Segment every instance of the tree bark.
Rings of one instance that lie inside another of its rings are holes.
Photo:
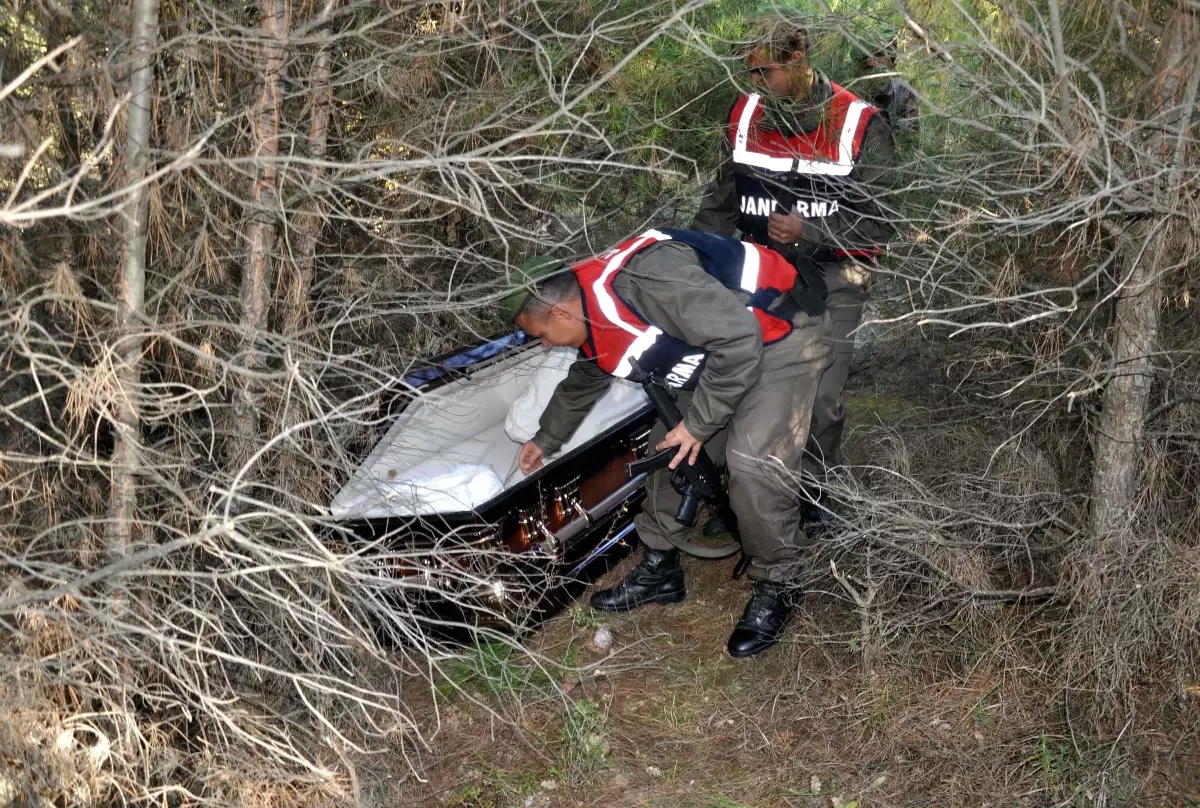
[[[1118,242],[1128,270],[1117,299],[1112,374],[1104,390],[1096,440],[1090,520],[1091,534],[1102,539],[1126,532],[1133,514],[1140,481],[1146,417],[1153,380],[1153,359],[1159,332],[1164,266],[1170,263],[1166,245],[1171,241],[1169,229],[1152,234],[1148,225],[1140,223],[1127,229]],[[1147,144],[1149,155],[1170,169],[1151,194],[1160,209],[1176,204],[1184,138],[1190,123],[1200,77],[1196,62],[1199,51],[1197,15],[1181,2],[1160,46],[1155,86],[1147,116],[1159,124]]]
[[[269,313],[268,293],[271,288],[276,216],[278,211],[277,166],[282,108],[281,79],[290,6],[289,0],[260,0],[262,45],[261,50],[262,83],[252,115],[253,141],[257,166],[250,204],[250,220],[247,230],[247,258],[241,286],[242,355],[246,372],[240,379],[235,395],[235,456],[240,467],[254,447],[259,431],[262,397],[262,384],[258,375],[267,367],[259,333],[266,327]]]
[[[158,32],[158,0],[136,0],[133,9],[132,34],[134,59],[130,82],[131,97],[127,122],[125,166],[128,195],[122,211],[124,230],[122,266],[118,287],[116,373],[119,392],[116,398],[116,424],[112,471],[111,504],[112,520],[106,547],[111,554],[123,557],[132,543],[137,507],[137,476],[141,469],[140,416],[138,406],[141,362],[144,346],[143,323],[149,187],[145,180],[149,159],[148,146],[152,115],[153,56]]]
[[[1058,0],[1048,0],[1057,87],[1059,95],[1060,113],[1064,133],[1070,142],[1074,142],[1076,138],[1068,72],[1067,67],[1060,10]]]
[[[125,167],[128,195],[122,211],[124,230],[122,266],[118,287],[116,373],[119,392],[116,398],[116,424],[112,471],[111,503],[112,519],[107,545],[110,553],[123,557],[132,543],[137,506],[137,476],[141,468],[140,417],[138,406],[141,360],[143,352],[143,318],[149,190],[145,180],[149,159],[148,145],[152,114],[153,53],[157,42],[158,0],[137,0],[133,8],[132,33],[134,59],[130,82],[131,96],[127,121]]]
[[[298,218],[295,261],[298,278],[298,285],[286,319],[285,326],[289,332],[298,329],[306,316],[318,235],[322,220],[315,197],[316,188],[325,171],[319,163],[324,160],[327,151],[328,131],[332,94],[329,84],[331,59],[330,44],[327,39],[321,43],[315,56],[311,74],[312,100],[307,139],[309,157],[312,161],[307,179],[307,192],[302,213]],[[319,24],[324,25],[330,18],[339,0],[326,0],[320,16]]]

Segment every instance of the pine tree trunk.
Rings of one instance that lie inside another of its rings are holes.
[[[296,249],[296,265],[299,282],[288,314],[286,326],[289,331],[298,330],[307,313],[309,292],[312,282],[317,239],[322,219],[318,212],[315,192],[324,172],[320,163],[326,156],[332,91],[329,85],[331,58],[329,42],[323,42],[318,49],[311,72],[312,104],[310,114],[308,136],[308,156],[313,161],[308,174],[307,199],[299,219]],[[338,0],[326,0],[319,22],[323,24],[330,18]]]
[[[247,258],[241,286],[242,359],[247,372],[239,381],[234,403],[236,439],[235,456],[239,468],[245,462],[257,443],[262,401],[262,382],[255,377],[267,367],[259,333],[267,326],[269,311],[268,296],[272,281],[275,240],[275,223],[278,210],[277,165],[282,109],[281,77],[288,26],[289,0],[260,0],[262,45],[261,54],[262,83],[252,116],[254,153],[257,162],[256,177],[249,206],[250,220],[247,230]]]
[[[130,190],[122,211],[124,230],[122,265],[118,288],[116,371],[119,393],[116,397],[116,430],[112,469],[111,507],[112,519],[107,542],[109,553],[124,556],[132,543],[137,509],[137,477],[141,467],[140,418],[138,406],[144,328],[143,324],[149,187],[145,182],[149,160],[148,144],[152,118],[153,55],[158,33],[158,0],[136,0],[133,9],[132,33],[134,62],[130,80],[131,97],[127,122],[127,140],[125,158],[126,184]]]
[[[1129,228],[1118,241],[1127,272],[1117,300],[1113,356],[1113,373],[1104,390],[1096,440],[1090,522],[1091,533],[1098,538],[1112,537],[1127,531],[1139,490],[1146,415],[1153,381],[1153,361],[1160,325],[1160,307],[1163,294],[1163,267],[1172,263],[1166,247],[1170,242],[1170,224],[1152,234],[1149,224],[1140,223]],[[1196,63],[1199,50],[1197,15],[1182,1],[1165,31],[1158,58],[1158,73],[1147,117],[1159,124],[1147,145],[1149,154],[1170,169],[1153,192],[1159,205],[1169,206],[1177,195],[1184,140],[1195,104],[1199,74]]]
[[[1157,251],[1143,251],[1144,243],[1137,236],[1146,229],[1138,226],[1120,239],[1121,250],[1130,269],[1116,307],[1113,375],[1104,390],[1095,448],[1091,519],[1091,532],[1098,537],[1111,536],[1127,527],[1139,486],[1140,466],[1145,420],[1153,379],[1152,355],[1159,331],[1161,280],[1155,273]]]

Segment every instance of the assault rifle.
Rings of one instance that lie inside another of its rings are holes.
[[[721,471],[702,446],[694,465],[684,459],[673,471],[672,484],[683,498],[675,515],[676,521],[688,527],[694,524],[700,502],[703,498],[724,513],[729,511],[728,503],[722,483]],[[632,381],[641,384],[657,414],[660,421],[669,431],[682,421],[682,416],[671,393],[662,381],[652,376],[641,368],[636,359],[631,359],[633,372],[630,376]],[[668,467],[671,461],[678,452],[678,447],[669,447],[662,451],[627,465],[627,473],[631,479],[637,475]]]

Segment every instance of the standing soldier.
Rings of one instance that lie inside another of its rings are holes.
[[[853,340],[850,334],[860,323],[874,261],[894,231],[878,201],[890,182],[894,149],[892,133],[880,110],[828,80],[809,65],[807,31],[782,19],[772,19],[745,59],[745,70],[754,91],[738,95],[728,116],[724,158],[716,181],[709,187],[691,228],[730,237],[740,230],[742,240],[766,245],[787,256],[812,286],[825,285],[833,332],[832,361],[819,382],[803,470],[822,486],[828,469],[841,463],[841,438],[846,416],[843,391],[852,358]],[[823,491],[811,492],[803,507],[805,522],[824,522]],[[714,517],[706,527],[706,533],[722,532],[725,527]]]

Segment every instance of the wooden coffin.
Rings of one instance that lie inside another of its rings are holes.
[[[516,453],[574,354],[544,347],[516,332],[441,358],[405,377],[404,391],[392,402],[378,443],[329,507],[347,537],[397,582],[390,595],[416,616],[449,623],[524,623],[560,605],[571,583],[588,577],[631,543],[632,519],[644,495],[642,479],[628,479],[625,464],[644,456],[654,416],[640,389],[621,381],[597,406],[572,441],[535,473],[526,477],[516,469]]]

